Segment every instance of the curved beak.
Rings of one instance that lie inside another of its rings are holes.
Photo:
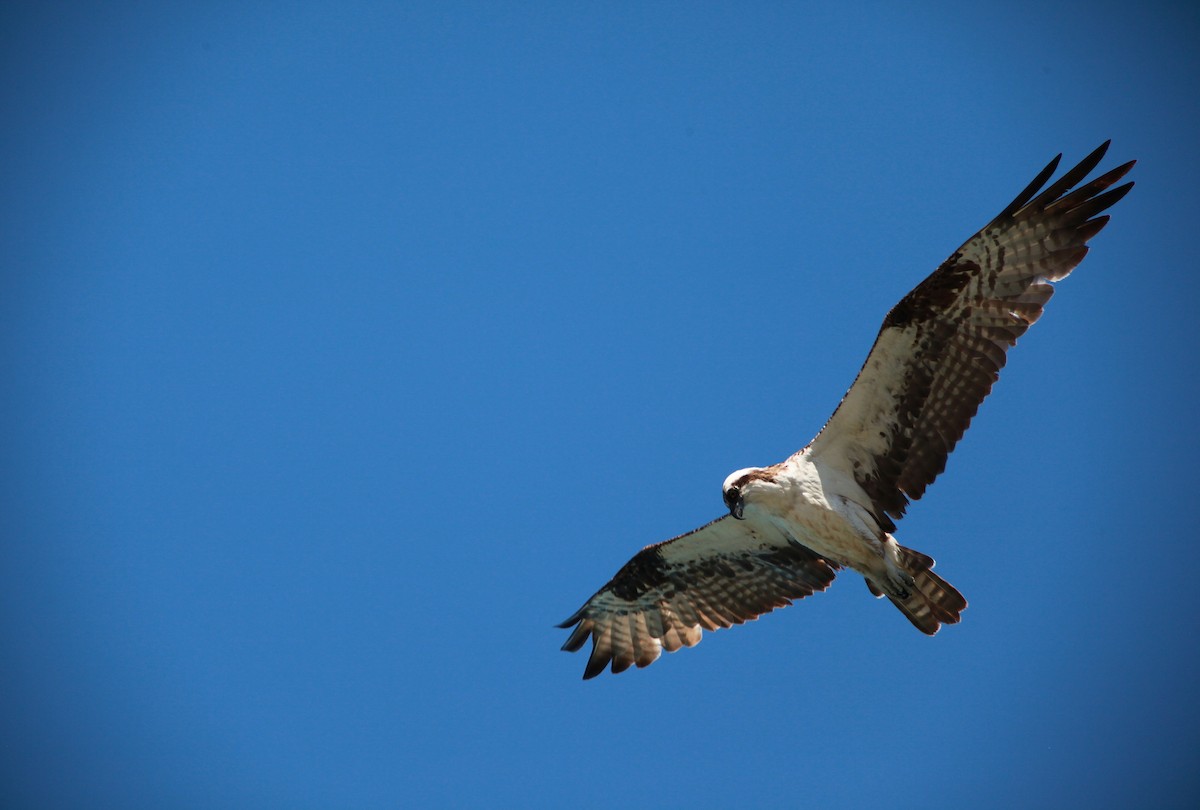
[[[730,513],[736,520],[743,520],[744,503],[742,498],[738,497],[730,508]]]

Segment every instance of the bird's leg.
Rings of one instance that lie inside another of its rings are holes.
[[[886,534],[883,543],[883,560],[885,565],[890,594],[904,601],[911,596],[910,588],[915,588],[915,581],[912,575],[904,569],[899,559],[899,546],[891,534]]]

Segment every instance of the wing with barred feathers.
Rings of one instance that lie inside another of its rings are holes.
[[[614,674],[633,666],[645,667],[657,660],[664,648],[669,652],[699,643],[703,632],[742,623],[828,587],[835,577],[836,566],[783,536],[777,528],[754,521],[723,517],[687,534],[642,550],[560,627],[574,629],[562,649],[577,652],[590,636],[594,645],[583,678],[593,678],[610,665]]]
[[[1059,154],[1014,201],[890,311],[858,377],[825,427],[804,450],[813,462],[852,475],[872,502],[874,516],[883,529],[892,532],[910,500],[917,500],[944,469],[948,457],[1000,374],[1008,349],[1040,317],[1054,290],[1051,284],[1066,277],[1088,253],[1087,243],[1110,219],[1102,213],[1129,192],[1132,182],[1109,189],[1134,166],[1131,160],[1072,191],[1098,164],[1108,148],[1108,141],[1039,194],[1058,166]]]

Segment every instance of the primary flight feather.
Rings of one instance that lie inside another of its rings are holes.
[[[1110,144],[1106,142],[1042,191],[1060,163],[1059,154],[1003,211],[890,310],[858,376],[823,429],[807,446],[775,466],[737,470],[724,481],[723,496],[729,514],[689,533],[642,550],[560,627],[573,629],[562,649],[577,652],[590,636],[593,647],[583,678],[594,677],[610,665],[613,673],[652,664],[662,653],[698,643],[703,631],[739,624],[826,588],[843,566],[863,575],[873,595],[886,597],[921,631],[933,636],[943,624],[958,622],[967,600],[933,570],[932,558],[898,544],[892,535],[910,500],[917,500],[938,475],[1004,366],[1007,350],[1041,315],[1056,282],[1066,277],[1088,253],[1087,244],[1110,220],[1103,212],[1123,197],[1134,183],[1111,187],[1135,165],[1130,161],[1074,189],[1098,165]]]

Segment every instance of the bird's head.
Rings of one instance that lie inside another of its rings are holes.
[[[739,470],[732,473],[727,477],[723,485],[723,500],[733,517],[740,520],[744,518],[744,511],[747,504],[753,503],[763,490],[773,485],[773,477],[768,469],[753,467]]]

